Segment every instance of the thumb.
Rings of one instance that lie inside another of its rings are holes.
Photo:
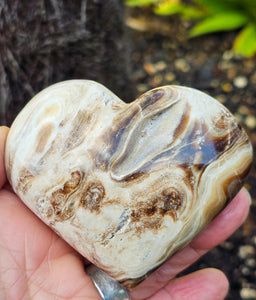
[[[6,181],[6,175],[5,171],[4,160],[5,144],[9,129],[9,128],[4,126],[0,126],[0,188],[2,188]]]

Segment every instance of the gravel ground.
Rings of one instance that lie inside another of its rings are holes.
[[[133,70],[138,95],[152,88],[164,85],[175,84],[193,87],[201,90],[216,98],[230,110],[248,133],[255,149],[256,145],[256,58],[239,58],[230,51],[236,32],[214,34],[190,40],[186,39],[186,31],[191,24],[187,22],[180,22],[179,18],[158,17],[139,9],[128,10],[126,21],[131,33],[131,37],[134,44],[133,59]],[[184,273],[197,270],[206,267],[215,267],[224,271],[230,281],[230,291],[227,299],[231,300],[248,299],[256,299],[256,186],[255,182],[256,170],[256,160],[254,160],[252,169],[246,181],[245,185],[253,197],[250,214],[244,225],[226,241],[206,255]]]

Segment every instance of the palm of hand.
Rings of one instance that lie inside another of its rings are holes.
[[[26,208],[15,195],[8,191],[2,190],[0,194],[1,210],[7,212],[1,215],[0,224],[0,252],[1,280],[4,296],[0,299],[33,299],[100,299],[90,279],[85,274],[82,260],[71,247],[70,247]]]
[[[0,299],[48,299],[83,299],[92,300],[101,299],[90,278],[85,273],[83,260],[74,250],[43,223],[28,209],[12,191],[3,188],[0,192]],[[143,299],[160,300],[169,299],[224,299],[228,289],[228,283],[224,274],[218,270],[210,269],[202,270],[169,282],[175,275],[195,261],[202,255],[225,239],[242,224],[248,214],[249,198],[245,192],[241,192],[232,202],[212,223],[209,227],[205,230],[186,247],[174,256],[140,285],[131,292],[132,299],[136,300]],[[8,132],[8,128],[0,127],[0,188],[6,183],[6,179],[3,164],[4,141]]]

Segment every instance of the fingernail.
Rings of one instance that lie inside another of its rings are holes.
[[[247,194],[247,196],[249,200],[250,206],[252,203],[252,199],[250,194],[248,190],[244,187],[242,189],[245,194]]]

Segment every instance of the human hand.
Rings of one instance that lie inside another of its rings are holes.
[[[32,213],[12,191],[8,185],[4,168],[4,146],[8,131],[8,127],[0,127],[0,299],[16,300],[23,299],[49,299],[83,299],[92,300],[101,299],[89,276],[84,272],[84,259]],[[248,194],[243,189],[214,221],[187,246],[176,254],[130,293],[132,300],[147,299],[153,300],[178,299],[190,299],[221,300],[226,296],[228,289],[228,282],[223,272],[213,269],[201,270],[186,276],[170,281],[174,276],[194,262],[201,256],[230,236],[244,221],[248,214],[250,201]]]

